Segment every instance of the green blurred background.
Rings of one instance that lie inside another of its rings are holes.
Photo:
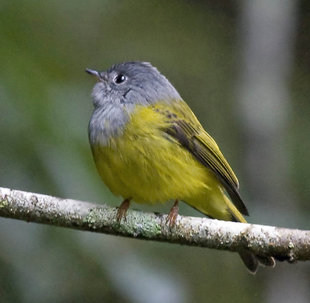
[[[149,61],[168,77],[218,143],[240,179],[242,193],[251,214],[250,222],[309,229],[310,209],[310,139],[310,6],[308,1],[269,0],[237,1],[118,1],[0,0],[0,186],[82,200],[119,205],[121,198],[113,196],[102,183],[96,171],[88,145],[87,126],[92,110],[90,95],[94,80],[84,72],[84,68],[105,69],[118,62],[132,60]],[[310,266],[305,263],[291,265],[278,263],[274,270],[262,269],[254,277],[248,273],[236,254],[212,250],[149,242],[83,232],[0,218],[0,302],[240,302],[310,302]],[[170,206],[143,207],[143,210],[168,212]],[[200,216],[184,204],[181,209],[182,214]]]

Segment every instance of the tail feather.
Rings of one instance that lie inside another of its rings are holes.
[[[258,260],[260,265],[262,266],[275,267],[276,263],[274,258],[272,257],[265,257],[256,255],[257,260]]]
[[[239,254],[246,267],[247,267],[250,272],[250,273],[254,274],[256,273],[258,269],[259,263],[256,256],[251,252],[248,250],[243,250],[239,252]]]
[[[274,267],[276,263],[275,264],[275,260],[273,257],[256,255],[250,251],[245,249],[241,251],[239,251],[239,254],[241,258],[245,265],[252,274],[256,273],[259,265],[262,266]],[[227,206],[229,211],[234,219],[238,222],[247,223],[247,222],[240,212],[230,200],[228,197],[224,196],[225,202]]]
[[[255,274],[257,271],[259,266],[263,266],[274,267],[276,263],[273,257],[264,257],[256,255],[250,251],[248,250],[243,250],[238,252],[243,262],[247,268],[250,272],[250,273]]]
[[[243,216],[236,207],[226,195],[224,195],[224,199],[230,213],[237,222],[247,223],[247,222]]]

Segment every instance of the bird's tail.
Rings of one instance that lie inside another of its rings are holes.
[[[263,266],[267,266],[274,267],[275,265],[275,261],[273,257],[269,257],[259,256],[246,249],[243,250],[238,252],[241,258],[245,265],[252,274],[255,274],[257,270],[259,265]],[[247,222],[243,216],[231,201],[228,197],[224,196],[225,202],[234,220],[238,222],[247,223]]]

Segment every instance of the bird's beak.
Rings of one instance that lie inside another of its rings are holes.
[[[94,76],[98,79],[96,80],[102,80],[99,72],[91,69],[86,68],[86,69],[85,71],[89,74]]]

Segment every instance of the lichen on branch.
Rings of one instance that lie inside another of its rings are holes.
[[[166,223],[166,215],[132,210],[128,211],[126,219],[118,223],[116,219],[117,209],[104,204],[100,205],[76,200],[66,199],[5,188],[0,188],[0,216],[32,222],[102,233],[142,239],[174,243],[233,251],[239,251],[243,249],[248,249],[260,256],[272,256],[281,261],[293,262],[310,260],[310,231],[282,228],[271,226],[230,222],[205,218],[179,216],[174,227],[170,228]]]

